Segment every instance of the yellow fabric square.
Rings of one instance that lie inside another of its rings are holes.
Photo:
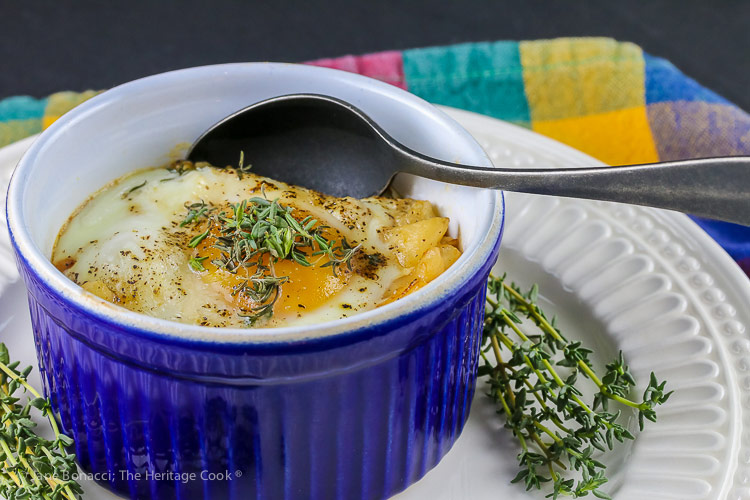
[[[562,142],[582,151],[604,162],[612,165],[655,162],[659,159],[655,143],[650,128],[645,107],[639,107],[590,116],[533,122],[532,130]]]
[[[91,90],[80,93],[72,92],[61,92],[53,94],[49,97],[42,122],[43,128],[47,128],[56,120],[65,113],[71,109],[99,93],[99,91],[94,91]]]
[[[623,43],[608,39],[582,39],[571,38],[555,40],[523,42],[519,45],[526,93],[529,105],[531,120],[550,120],[595,114],[645,105],[645,64],[641,48],[631,43]]]
[[[0,122],[0,144],[7,145],[39,132],[41,127],[41,120],[36,118],[31,119],[14,120],[4,123]]]
[[[45,129],[47,128],[58,119],[60,118],[60,115],[45,115],[42,119],[42,128]]]

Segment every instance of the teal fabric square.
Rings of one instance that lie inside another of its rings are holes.
[[[47,99],[37,99],[27,96],[15,96],[0,101],[0,122],[6,122],[12,120],[41,119],[44,115],[47,103]]]
[[[433,103],[451,106],[526,125],[530,120],[529,106],[526,98],[518,42],[500,41],[408,50],[403,52],[403,61],[406,84],[409,91]]]

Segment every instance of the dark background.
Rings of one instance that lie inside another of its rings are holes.
[[[291,0],[287,1],[213,0],[130,0],[126,2],[41,0],[33,1],[0,0],[0,98],[23,93],[39,97],[61,90],[103,89],[135,78],[172,69],[212,63],[261,60],[298,61],[349,54],[487,40],[528,39],[564,36],[608,36],[637,43],[651,54],[667,58],[687,74],[743,107],[750,110],[750,1],[645,0],[641,1],[444,0]]]

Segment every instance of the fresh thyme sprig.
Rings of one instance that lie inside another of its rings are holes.
[[[653,373],[640,402],[629,400],[629,394],[636,383],[620,353],[617,359],[606,365],[606,374],[599,379],[589,359],[591,352],[580,343],[567,340],[556,326],[554,319],[549,320],[536,303],[538,292],[536,285],[525,295],[513,284],[508,284],[504,277],[489,279],[480,374],[489,376],[490,396],[505,419],[505,427],[511,430],[522,448],[518,460],[521,470],[512,482],[524,482],[527,490],[542,488],[543,483],[551,482],[552,490],[547,496],[555,499],[562,495],[578,497],[591,493],[600,498],[610,498],[599,488],[606,483],[605,465],[593,458],[594,451],[612,449],[616,443],[635,437],[617,421],[621,411],[609,412],[609,405],[612,400],[638,411],[640,428],[644,429],[644,420],[656,421],[655,407],[667,401],[672,392],[665,392],[665,382],[659,382]],[[596,393],[591,404],[584,402],[579,378],[589,379],[595,386]],[[525,333],[520,316],[532,322],[538,331],[534,335]],[[569,478],[561,472],[569,467],[578,473],[578,478]]]
[[[72,479],[77,471],[75,455],[67,453],[66,448],[73,443],[72,439],[61,433],[48,400],[40,395],[26,380],[31,367],[18,371],[19,362],[10,362],[8,350],[5,344],[0,343],[0,462],[2,466],[0,473],[0,495],[9,500],[72,500],[80,498],[82,490],[79,484]],[[54,434],[54,440],[44,439],[34,432],[36,425],[30,418],[32,407],[41,412],[48,420]],[[14,394],[20,389],[29,394],[25,403]]]
[[[331,267],[335,276],[343,265],[351,271],[351,259],[360,246],[351,246],[343,237],[341,242],[327,239],[324,234],[329,227],[321,224],[310,215],[299,221],[293,216],[294,208],[280,204],[277,200],[270,201],[265,198],[254,197],[231,206],[231,211],[218,212],[203,202],[186,204],[187,214],[180,226],[206,224],[199,227],[206,228],[188,242],[188,248],[195,248],[208,238],[220,252],[220,258],[210,261],[214,265],[234,274],[255,267],[255,273],[249,276],[233,291],[233,295],[242,294],[256,304],[253,308],[240,314],[250,324],[272,314],[273,306],[278,298],[280,287],[290,277],[274,275],[273,263],[287,259],[304,266],[312,266],[309,257],[326,255],[328,261],[320,267]],[[189,261],[190,267],[199,272],[205,271],[203,264],[206,257],[194,256]]]

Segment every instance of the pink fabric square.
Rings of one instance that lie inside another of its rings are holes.
[[[305,63],[312,65],[342,70],[356,73],[390,83],[406,90],[406,84],[403,69],[403,62],[401,52],[397,51],[387,51],[359,56],[350,55],[334,58],[321,59]]]

